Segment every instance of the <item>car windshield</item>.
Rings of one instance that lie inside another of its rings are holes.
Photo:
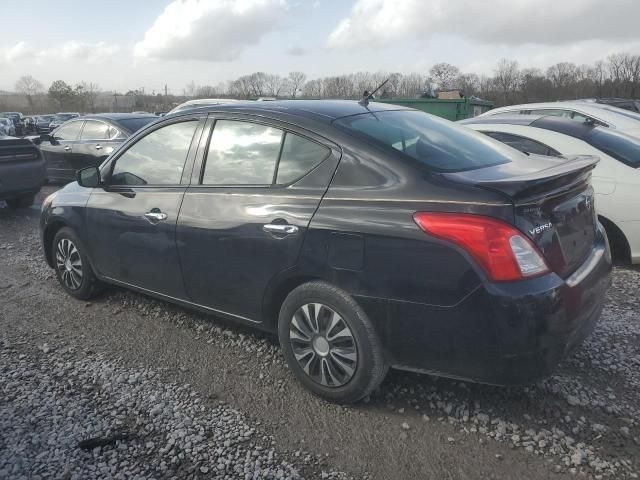
[[[158,118],[156,117],[140,117],[136,118],[122,119],[117,120],[117,123],[123,126],[132,133],[133,133],[155,120]]]
[[[341,118],[334,121],[334,125],[367,141],[387,149],[391,148],[407,156],[434,171],[453,172],[482,168],[510,162],[515,154],[515,150],[472,130],[423,112],[408,110],[367,113]]]
[[[640,139],[631,136],[619,131],[608,129],[595,128],[584,138],[588,143],[612,157],[632,167],[636,168],[640,167]]]

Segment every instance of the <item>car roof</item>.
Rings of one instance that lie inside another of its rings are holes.
[[[457,122],[465,125],[480,124],[489,124],[493,125],[502,124],[528,126],[544,129],[582,139],[595,128],[607,128],[597,126],[592,123],[573,120],[566,118],[549,115],[516,115],[506,116],[478,117]]]
[[[407,107],[384,103],[372,102],[365,106],[353,100],[278,100],[265,102],[245,101],[191,108],[168,114],[165,118],[197,112],[221,112],[255,114],[284,114],[312,119],[320,122],[329,123],[338,118],[365,113],[374,112],[400,110],[414,110]]]

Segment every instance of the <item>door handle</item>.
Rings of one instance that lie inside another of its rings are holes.
[[[95,146],[95,149],[99,150],[103,148],[103,147],[99,144]]]
[[[153,223],[165,220],[167,219],[167,214],[159,211],[152,211],[145,213],[144,216]]]
[[[299,229],[297,226],[288,224],[275,224],[267,224],[263,225],[263,231],[270,233],[274,233],[286,235],[290,235],[298,233]]]
[[[65,146],[64,149],[66,151],[70,151],[71,149],[71,147],[69,146]]]

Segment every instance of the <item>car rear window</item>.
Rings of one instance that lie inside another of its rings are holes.
[[[132,133],[134,133],[148,124],[157,119],[156,117],[142,117],[138,118],[122,119],[116,121],[120,124]]]
[[[409,110],[396,110],[361,114],[340,118],[334,121],[334,125],[368,142],[390,150],[394,150],[434,171],[445,172],[454,172],[482,168],[510,162],[517,151],[470,129],[422,112]]]
[[[640,167],[640,140],[617,130],[594,128],[584,139],[591,145],[612,157],[632,167],[636,168]]]

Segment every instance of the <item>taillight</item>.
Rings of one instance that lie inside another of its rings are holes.
[[[429,212],[416,212],[414,216],[414,220],[422,230],[433,236],[449,241],[459,246],[469,253],[480,265],[492,281],[511,281],[534,277],[549,272],[546,262],[536,247],[519,230],[504,222],[494,218],[470,214],[439,213]]]

